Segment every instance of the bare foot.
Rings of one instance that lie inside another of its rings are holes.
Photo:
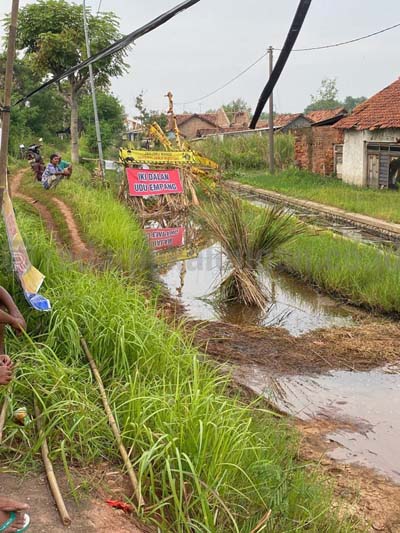
[[[9,528],[4,533],[13,533],[24,527],[25,517],[24,511],[30,507],[26,504],[20,503],[14,500],[4,497],[0,497],[0,526],[6,522],[10,517],[10,512],[15,512],[16,516],[15,520]]]
[[[0,366],[0,385],[8,385],[12,379],[12,368],[11,368],[7,366]],[[1,508],[1,503],[0,505],[0,510]],[[0,500],[1,502],[1,497]]]

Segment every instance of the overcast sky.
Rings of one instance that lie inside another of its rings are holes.
[[[298,4],[298,0],[201,0],[198,4],[173,19],[160,28],[140,39],[129,55],[130,73],[113,81],[113,92],[123,102],[129,115],[135,115],[134,104],[136,95],[143,89],[146,108],[166,110],[167,102],[163,96],[170,90],[174,93],[177,113],[185,110],[198,112],[217,107],[239,97],[244,99],[254,108],[267,78],[267,57],[245,75],[218,93],[200,102],[180,105],[202,97],[227,82],[262,55],[269,45],[279,48],[283,44]],[[399,47],[400,28],[361,42],[329,50],[293,53],[277,86],[275,94],[276,112],[301,112],[310,101],[310,94],[315,93],[324,77],[336,77],[341,99],[347,96],[370,96],[399,77],[400,73]],[[328,0],[313,0],[311,7],[296,46],[301,48],[329,44],[365,35],[400,22],[399,0]],[[101,11],[113,11],[121,18],[121,30],[125,35],[177,4],[180,0],[101,0]],[[10,10],[11,0],[0,0],[0,16]],[[97,12],[100,0],[87,0],[87,4]],[[21,6],[32,2],[28,0],[21,0]],[[399,12],[397,19],[392,16]]]

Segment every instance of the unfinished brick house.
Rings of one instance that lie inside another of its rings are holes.
[[[377,188],[392,188],[400,178],[400,78],[390,85],[355,108],[353,112],[335,125],[335,129],[344,136],[342,176],[343,181],[356,185]]]
[[[220,108],[216,113],[192,114],[185,113],[176,115],[178,127],[183,137],[190,140],[201,136],[201,132],[205,130],[208,131],[217,132],[224,128],[230,127],[230,122],[223,108]],[[168,127],[168,132],[172,132],[172,125],[170,121]]]
[[[330,110],[320,110],[311,112],[305,116],[312,122],[311,127],[307,128],[296,129],[292,132],[295,136],[295,160],[298,167],[318,174],[327,175],[331,175],[335,174],[341,178],[341,172],[343,141],[344,136],[342,131],[333,128],[333,125],[342,119],[348,112],[342,107]]]

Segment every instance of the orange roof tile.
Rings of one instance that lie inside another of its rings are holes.
[[[276,115],[274,119],[274,128],[282,128],[288,125],[295,120],[301,116],[302,116],[302,113],[297,113],[295,114],[284,114]]]
[[[343,107],[339,107],[334,109],[318,110],[312,111],[306,114],[305,116],[314,122],[320,122],[331,119],[331,118],[336,117],[336,116],[346,112],[346,109]]]
[[[395,128],[400,128],[400,78],[364,102],[357,106],[349,116],[345,117],[336,124],[334,127],[344,129],[369,130]]]

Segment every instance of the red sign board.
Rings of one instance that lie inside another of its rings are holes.
[[[127,168],[127,175],[129,187],[129,192],[130,196],[147,196],[158,195],[179,194],[183,192],[182,184],[179,169],[165,170],[157,170],[141,169]]]
[[[145,229],[149,242],[150,246],[153,251],[156,251],[183,246],[184,242],[184,236],[185,232],[184,227],[178,227],[174,228],[149,228]]]

